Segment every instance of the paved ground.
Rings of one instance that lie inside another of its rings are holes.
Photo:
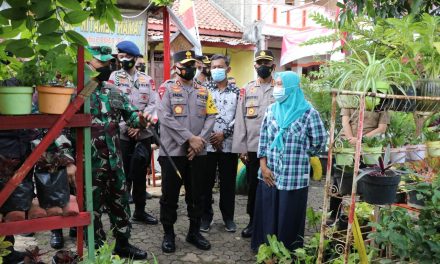
[[[255,255],[250,249],[250,240],[241,238],[240,234],[241,229],[245,227],[248,221],[248,217],[245,212],[246,204],[246,196],[236,196],[236,214],[235,219],[238,229],[236,233],[229,233],[225,231],[218,207],[219,196],[217,192],[214,196],[215,202],[215,209],[214,224],[211,230],[206,236],[212,245],[211,251],[202,251],[185,242],[185,236],[187,232],[189,224],[186,215],[186,208],[183,195],[180,199],[178,213],[178,220],[175,227],[176,231],[176,243],[177,249],[174,254],[163,254],[160,247],[162,239],[162,229],[160,225],[156,226],[150,226],[134,223],[133,226],[131,242],[143,249],[148,251],[150,262],[152,259],[152,253],[156,256],[160,264],[173,263],[238,263],[242,264],[251,263],[255,263]],[[47,252],[43,257],[44,262],[48,264],[50,259],[54,254],[55,250],[51,249],[49,245],[49,232],[35,234],[35,237],[16,237],[16,245],[17,249],[22,250],[38,245],[42,252]],[[323,182],[312,182],[312,186],[309,190],[309,206],[311,206],[316,210],[322,206],[323,188]],[[156,216],[159,216],[159,198],[154,198],[147,201],[147,209]],[[75,250],[76,248],[74,240],[68,237],[68,230],[64,229],[65,242],[65,249]],[[150,192],[160,195],[160,188],[150,189]],[[102,220],[108,229],[109,224],[107,216]]]

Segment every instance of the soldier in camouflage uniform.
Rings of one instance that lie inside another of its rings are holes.
[[[94,220],[95,236],[97,243],[101,243],[106,239],[101,220],[101,216],[105,208],[107,209],[114,235],[116,239],[115,253],[123,257],[129,257],[133,259],[146,259],[147,253],[128,243],[130,235],[131,225],[129,220],[130,216],[130,211],[128,202],[122,158],[120,150],[119,131],[119,123],[122,117],[129,127],[145,127],[145,119],[143,115],[139,115],[136,107],[130,104],[128,98],[115,86],[109,83],[105,82],[110,76],[109,62],[112,58],[111,53],[111,48],[107,47],[93,47],[88,49],[94,57],[89,66],[100,73],[95,79],[100,83],[95,91],[91,94],[92,134],[92,161],[93,183]]]

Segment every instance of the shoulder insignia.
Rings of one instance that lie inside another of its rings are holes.
[[[156,90],[155,87],[155,83],[153,79],[151,77],[150,82],[151,88],[154,92]]]
[[[241,88],[240,91],[239,95],[239,99],[242,100],[245,96],[246,92],[246,88]]]
[[[159,87],[158,92],[160,99],[162,99],[164,94],[166,90],[166,86],[163,84]]]
[[[173,85],[172,88],[171,88],[174,93],[181,93],[182,91],[182,87],[181,87],[177,85]]]

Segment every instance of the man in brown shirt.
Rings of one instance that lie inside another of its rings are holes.
[[[363,134],[364,137],[370,137],[385,133],[390,120],[388,112],[375,112],[365,111],[364,115]],[[352,145],[356,145],[356,138],[358,125],[359,115],[359,111],[356,109],[347,109],[343,108],[341,111],[343,129],[343,133],[344,137],[348,139]]]

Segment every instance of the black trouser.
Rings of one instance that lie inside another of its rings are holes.
[[[145,210],[146,200],[146,185],[147,181],[146,176],[148,166],[149,167],[151,159],[151,138],[147,138],[139,141],[133,140],[128,141],[120,139],[120,143],[127,186],[128,191],[129,193],[132,185],[133,188],[132,193],[133,199],[135,206],[135,212],[142,212]]]
[[[255,203],[256,193],[258,182],[258,171],[260,167],[260,163],[256,152],[248,152],[248,162],[246,165],[246,170],[247,182],[249,187],[248,191],[247,212],[252,220],[254,213],[254,209]]]
[[[175,157],[171,157],[181,173],[182,179],[180,179],[167,157],[161,156],[158,160],[161,166],[162,178],[161,188],[162,192],[162,196],[160,200],[160,220],[164,227],[164,229],[173,225],[177,219],[177,212],[180,189],[183,183],[185,190],[185,199],[187,206],[187,212],[191,222],[198,222],[199,224],[202,215],[204,199],[204,191],[206,188],[207,184],[205,172],[207,156],[197,156],[191,162],[185,156]]]
[[[213,152],[208,152],[207,159],[207,170],[206,177],[208,185],[206,189],[205,199],[205,204],[203,214],[203,219],[211,222],[213,218],[213,210],[211,200],[212,202],[212,190],[214,186],[217,170],[218,167],[220,186],[220,199],[219,206],[224,221],[229,220],[233,220],[235,207],[235,189],[238,159],[238,155],[233,153]]]

